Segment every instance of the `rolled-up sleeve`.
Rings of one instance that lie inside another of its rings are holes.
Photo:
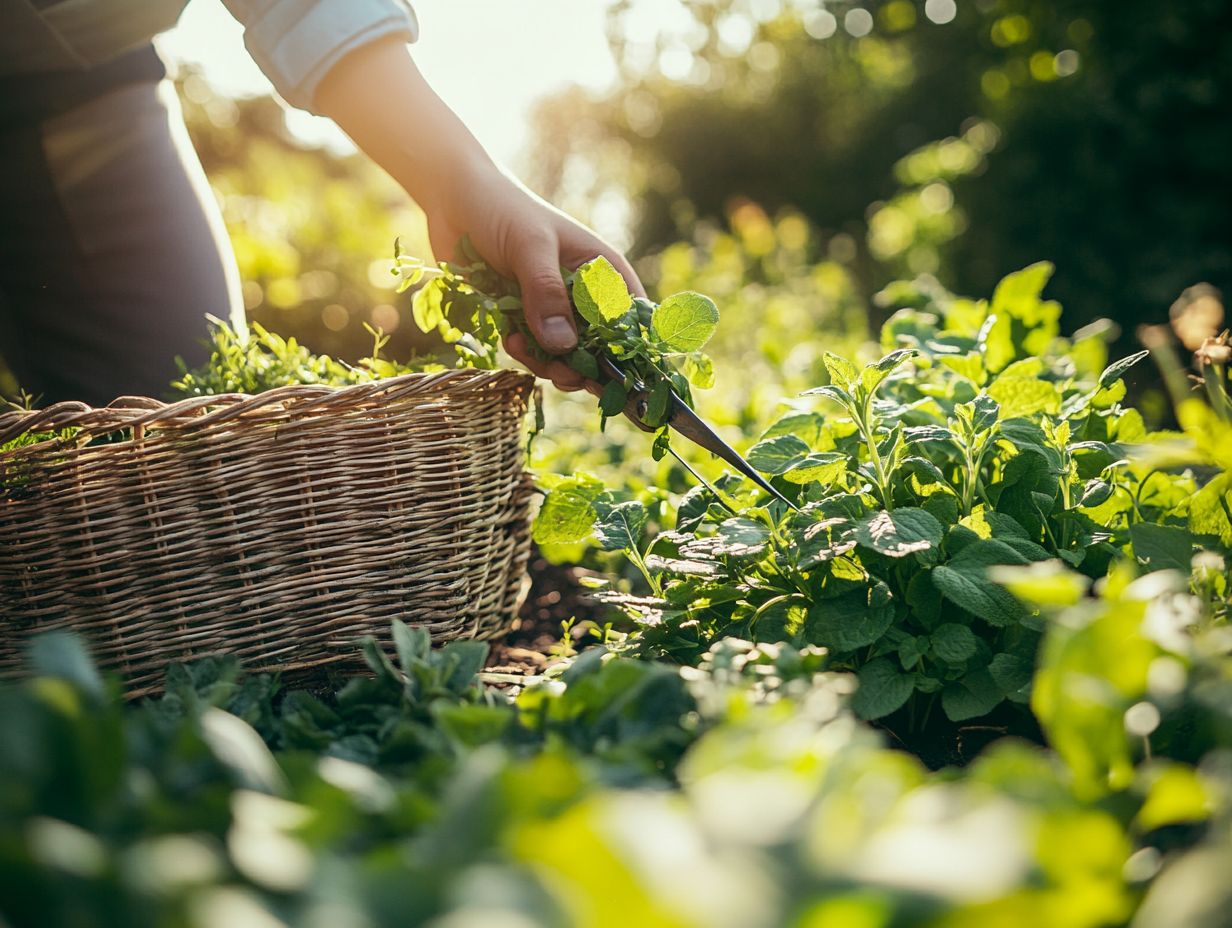
[[[418,23],[413,10],[405,0],[223,0],[231,13],[245,28],[245,44],[250,54],[283,98],[294,106],[314,112],[316,90],[325,74],[348,53],[377,39],[396,36],[413,43],[418,37]]]

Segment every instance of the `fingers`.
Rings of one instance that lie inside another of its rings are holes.
[[[560,354],[572,350],[577,345],[577,334],[573,319],[573,311],[559,267],[559,246],[554,235],[526,234],[516,245],[512,263],[512,270],[521,288],[525,314],[529,326],[539,344],[549,353]]]

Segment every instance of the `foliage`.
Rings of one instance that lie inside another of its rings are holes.
[[[657,925],[753,928],[786,925],[1029,925],[1199,928],[1220,923],[1229,901],[1225,875],[1232,858],[1232,639],[1228,635],[1231,436],[1223,336],[1202,342],[1203,403],[1169,364],[1185,434],[1151,433],[1126,401],[1122,377],[1141,354],[1109,363],[1105,328],[1060,337],[1060,306],[1041,297],[1052,268],[1037,264],[1005,279],[988,302],[958,298],[927,280],[888,288],[882,301],[900,307],[881,332],[882,355],[861,364],[824,349],[789,375],[825,378],[773,420],[747,456],[800,510],[793,511],[711,464],[712,486],[611,485],[580,472],[549,474],[534,537],[547,547],[583,545],[627,559],[636,584],[614,576],[595,595],[632,615],[632,626],[508,689],[506,675],[485,674],[486,644],[460,640],[433,651],[427,633],[395,622],[388,643],[362,642],[368,674],[306,692],[220,656],[168,669],[162,699],[125,705],[118,681],[100,676],[79,639],[55,631],[32,640],[29,681],[0,687],[0,917],[6,925],[207,928],[236,925]],[[255,328],[249,336],[220,327],[210,367],[183,375],[182,392],[253,391],[288,382],[359,382],[403,369],[379,358],[351,367]],[[594,347],[621,338],[634,366],[696,349],[689,321],[711,319],[705,304],[661,302],[633,328],[627,294],[598,263],[572,284]],[[496,336],[521,317],[499,281],[447,267],[428,282],[447,336],[478,331],[469,363],[490,363]],[[947,716],[963,735],[997,727],[1041,742],[1002,737],[955,769],[911,755]],[[430,270],[403,257],[401,273],[422,283]]]
[[[1060,609],[1051,623],[1035,702],[1057,752],[1006,739],[964,769],[929,773],[912,756],[890,749],[845,709],[851,678],[826,671],[823,651],[723,639],[686,669],[592,648],[520,692],[502,693],[482,683],[485,644],[459,641],[433,652],[424,632],[393,625],[394,662],[370,640],[362,647],[370,671],[327,697],[283,688],[275,675],[238,676],[234,660],[222,658],[169,668],[164,698],[126,707],[72,636],[51,632],[31,648],[33,681],[1,690],[0,912],[10,925],[216,926],[238,924],[448,925],[477,920],[540,925],[666,924],[712,928],[806,924],[1046,924],[1084,928],[1117,924],[1198,927],[1227,897],[1217,865],[1229,857],[1229,650],[1226,632],[1165,572],[1130,582],[1128,567],[1099,600]],[[1014,588],[1039,586],[1021,567]]]
[[[389,350],[397,358],[440,347],[403,322],[409,307],[394,298],[385,284],[385,262],[378,259],[398,230],[426,251],[427,233],[423,215],[389,176],[363,155],[307,144],[289,131],[286,110],[270,96],[233,99],[217,93],[198,72],[187,68],[176,82],[188,131],[220,206],[243,284],[244,304],[248,318],[281,335],[292,336],[313,351],[353,362],[362,357],[372,344],[364,325],[382,329],[391,340]]]
[[[1138,458],[1138,447],[1157,443],[1136,411],[1123,405],[1125,373],[1145,352],[1111,363],[1099,332],[1059,338],[1059,306],[1040,297],[1052,268],[1041,263],[1004,279],[989,302],[900,287],[891,297],[917,304],[894,314],[881,334],[888,355],[860,367],[832,353],[824,358],[831,382],[806,393],[824,398],[841,414],[795,411],[773,423],[749,452],[749,460],[800,506],[795,512],[731,476],[687,493],[677,506],[675,530],[649,533],[650,513],[640,501],[619,502],[597,482],[577,479],[550,493],[543,512],[555,513],[557,492],[570,492],[576,517],[565,531],[542,517],[536,532],[540,541],[577,542],[589,517],[600,547],[624,550],[645,579],[652,597],[607,594],[637,621],[643,650],[689,663],[724,635],[828,648],[832,667],[856,671],[862,684],[852,706],[865,719],[905,712],[895,726],[922,728],[936,707],[955,722],[986,716],[1006,700],[1025,706],[1044,621],[990,576],[990,569],[1062,561],[1089,578],[1102,578],[1114,558],[1130,552],[1151,570],[1165,565],[1187,570],[1195,545],[1226,546],[1197,505],[1207,492],[1190,473],[1165,471]],[[1223,500],[1222,477],[1214,478],[1212,495]]]
[[[197,369],[190,369],[179,359],[181,376],[171,387],[180,396],[198,396],[234,393],[255,394],[277,387],[295,384],[322,384],[339,386],[369,382],[406,373],[442,368],[433,361],[413,358],[406,364],[381,358],[382,349],[388,344],[388,337],[369,327],[373,345],[371,353],[353,365],[328,356],[314,354],[292,337],[285,338],[269,331],[256,322],[238,330],[219,320],[214,320],[211,329],[212,347],[209,359]]]

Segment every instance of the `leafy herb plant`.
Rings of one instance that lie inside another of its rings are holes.
[[[827,403],[827,410],[795,410],[770,426],[748,453],[749,460],[801,506],[795,513],[735,477],[696,490],[679,501],[674,530],[644,536],[649,514],[637,501],[611,506],[601,487],[576,477],[550,494],[537,533],[542,541],[576,540],[589,518],[601,548],[625,550],[648,582],[650,597],[603,593],[639,622],[643,649],[690,663],[723,635],[828,648],[832,667],[854,670],[861,682],[852,707],[870,720],[903,710],[907,728],[920,727],[937,710],[956,722],[985,716],[1006,700],[1026,706],[1043,621],[995,579],[997,569],[1060,561],[1091,577],[1102,577],[1119,552],[1145,553],[1161,546],[1186,565],[1199,536],[1190,531],[1188,505],[1197,485],[1189,472],[1165,472],[1135,460],[1134,448],[1151,442],[1139,413],[1126,405],[1123,375],[1145,352],[1108,365],[1102,338],[1093,332],[1062,340],[1057,329],[1059,307],[1039,296],[1052,268],[1038,264],[1004,280],[990,303],[939,297],[893,316],[882,335],[888,354],[862,367],[832,354],[824,359],[830,382],[806,393]],[[553,521],[553,514],[568,509],[571,521]]]

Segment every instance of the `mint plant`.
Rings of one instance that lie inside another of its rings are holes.
[[[1101,577],[1121,552],[1167,547],[1176,562],[1188,564],[1187,506],[1195,478],[1134,463],[1136,446],[1151,442],[1139,412],[1122,404],[1127,392],[1122,377],[1146,352],[1108,364],[1100,336],[1086,333],[1069,342],[1057,334],[1058,307],[1039,298],[1049,269],[1041,264],[1005,279],[990,304],[939,297],[891,317],[882,338],[888,354],[861,367],[831,353],[823,359],[830,382],[804,394],[830,404],[829,410],[791,412],[769,427],[747,458],[801,507],[794,513],[733,476],[702,488],[680,500],[674,529],[647,539],[604,525],[603,486],[576,476],[567,488],[578,509],[567,540],[578,541],[588,517],[602,548],[624,550],[645,577],[650,597],[600,593],[635,618],[645,652],[691,662],[723,636],[828,649],[831,667],[856,671],[861,683],[852,707],[869,720],[902,711],[904,728],[920,728],[937,711],[956,722],[983,717],[1006,701],[1026,707],[1043,620],[995,580],[996,570],[1058,560],[1091,577]],[[536,532],[541,541],[564,540],[553,520],[558,490],[551,490]],[[629,519],[637,503],[623,503],[624,529],[644,528],[646,518]]]

